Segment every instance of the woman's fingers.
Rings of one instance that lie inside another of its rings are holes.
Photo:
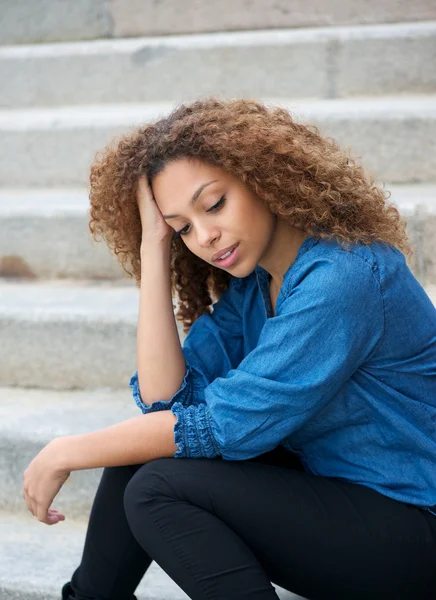
[[[49,525],[55,524],[60,521],[65,521],[65,515],[61,513],[56,509],[52,508],[47,509],[47,508],[43,506],[39,506],[36,500],[32,499],[29,494],[27,490],[23,487],[22,494],[25,501],[27,508],[32,515],[36,517],[41,521]]]
[[[141,199],[145,199],[145,198],[149,199],[153,198],[153,196],[152,191],[147,178],[146,176],[141,176],[138,181],[138,201]]]
[[[49,516],[57,519],[58,520],[65,520],[65,515],[59,512],[58,510],[54,509],[49,509],[48,514]]]
[[[140,215],[142,230],[142,242],[146,243],[149,242],[153,243],[171,239],[173,229],[166,223],[153,195],[152,190],[145,176],[141,176],[138,181],[137,194],[137,201]]]
[[[147,203],[154,200],[153,194],[147,179],[145,176],[141,176],[138,181],[137,194],[137,200],[138,206],[141,216],[141,218],[144,217],[147,212]]]

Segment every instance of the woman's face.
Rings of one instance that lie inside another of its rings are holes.
[[[152,188],[155,200],[167,223],[177,232],[181,232],[181,236],[185,244],[193,253],[206,262],[227,271],[237,277],[244,277],[250,274],[261,260],[271,243],[274,233],[276,218],[258,196],[249,190],[237,179],[217,167],[211,166],[197,159],[179,159],[168,164],[152,181]],[[233,255],[237,259],[229,266],[213,259],[214,254],[236,244],[238,247]],[[195,194],[197,198],[195,204],[190,203]]]

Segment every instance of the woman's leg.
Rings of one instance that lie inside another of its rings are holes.
[[[433,600],[436,595],[436,517],[419,508],[390,499],[367,487],[330,478],[313,476],[295,468],[265,464],[258,460],[238,461],[162,458],[143,465],[127,485],[124,503],[131,530],[142,547],[193,600],[270,600],[278,598],[271,582],[311,600]]]
[[[135,590],[152,561],[150,557],[137,542],[130,530],[124,511],[123,498],[126,486],[141,465],[105,468],[92,506],[81,563],[72,576],[71,587],[78,600],[130,600]]]

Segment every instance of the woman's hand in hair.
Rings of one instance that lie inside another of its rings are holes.
[[[157,205],[150,186],[145,176],[141,176],[138,181],[138,185],[136,195],[141,220],[142,230],[142,244],[150,244],[168,242],[172,239],[173,229],[166,223],[160,210]]]

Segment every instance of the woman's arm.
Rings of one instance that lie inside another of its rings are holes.
[[[69,471],[134,464],[142,464],[157,458],[173,457],[178,448],[174,441],[174,426],[177,420],[176,416],[170,411],[160,411],[138,416],[94,432],[57,438],[52,443],[57,457],[58,469]]]
[[[141,253],[141,277],[137,337],[137,365],[138,379],[142,394],[142,399],[148,407],[155,401],[170,399],[181,386],[186,370],[186,365],[180,342],[173,309],[170,270],[171,259],[172,229],[165,221],[158,207],[147,179],[144,175],[138,180],[137,199],[142,228]]]
[[[171,287],[170,271],[171,239],[160,243],[147,243],[143,241],[141,248],[141,278],[137,336],[137,369],[142,401],[149,406],[155,401],[162,400],[168,400],[180,389],[186,370],[186,365],[180,342],[173,309]]]
[[[119,466],[131,464],[142,464],[159,457],[173,457],[177,447],[174,443],[174,426],[177,418],[168,410],[145,415],[141,415],[102,430],[81,435],[65,436],[56,438],[46,446],[42,450],[33,460],[24,473],[22,494],[29,511],[42,522],[52,525],[65,519],[65,515],[50,507],[55,497],[73,470],[78,470],[109,466]]]
[[[170,409],[175,402],[181,402],[184,406],[197,405],[204,402],[204,389],[218,377],[225,377],[232,368],[236,368],[244,357],[244,335],[242,313],[246,283],[245,279],[232,278],[228,287],[221,295],[218,302],[214,304],[212,313],[204,313],[194,321],[185,339],[181,350],[185,360],[186,370],[181,384],[173,396],[169,399],[158,399],[150,405],[142,401],[142,393],[138,381],[138,370],[133,374],[129,384],[132,390],[133,397],[137,405],[144,414]]]

